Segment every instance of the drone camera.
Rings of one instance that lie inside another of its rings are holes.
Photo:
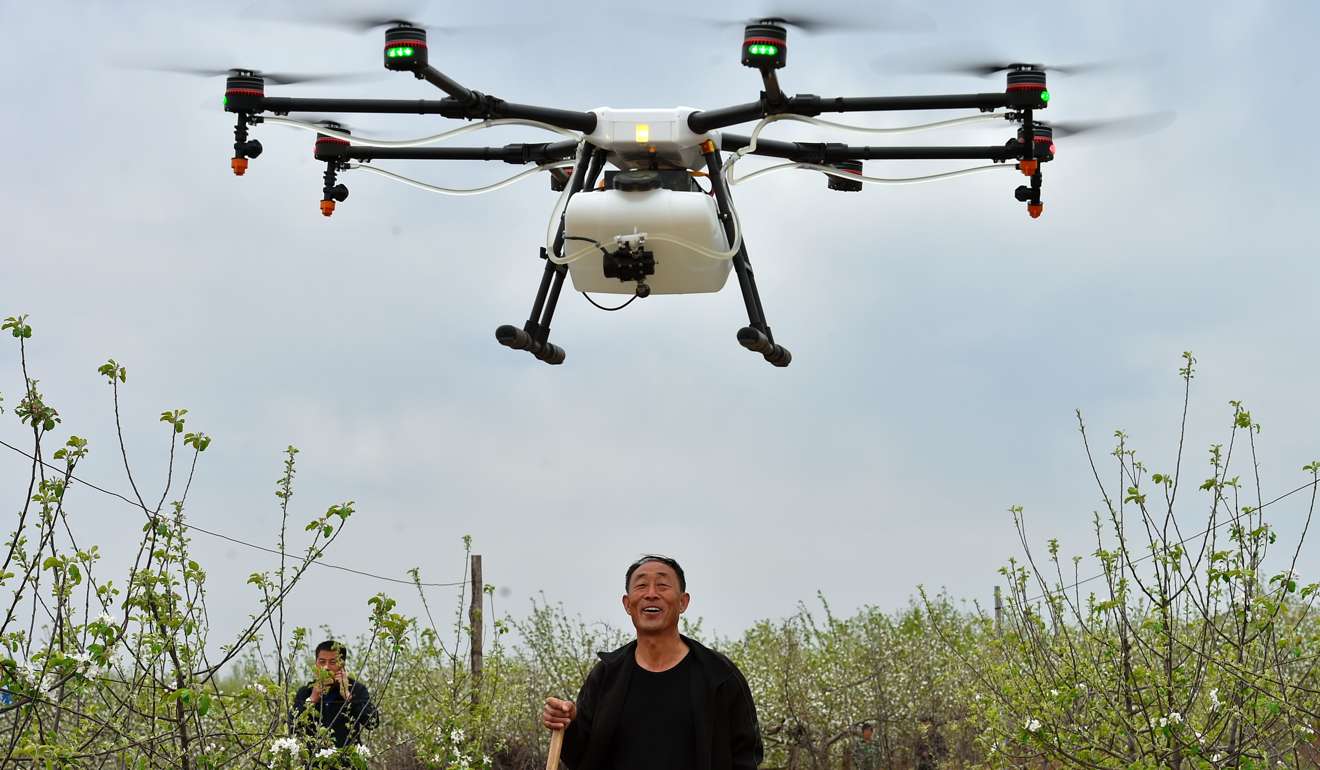
[[[761,70],[770,70],[782,68],[786,65],[786,28],[769,20],[745,26],[741,63],[745,66]]]
[[[603,276],[625,282],[643,282],[646,277],[654,274],[656,263],[653,252],[645,248],[645,234],[616,237],[617,248],[612,251],[605,251],[602,257]],[[651,293],[648,286],[647,294]]]
[[[863,187],[862,181],[858,180],[843,179],[832,175],[827,175],[828,189],[839,191],[861,191]],[[862,162],[857,160],[843,160],[829,165],[841,172],[861,176],[863,167]]]
[[[412,71],[427,65],[427,35],[424,29],[408,24],[402,23],[386,30],[383,58],[385,68],[394,71]]]
[[[1046,72],[1035,65],[1021,64],[1013,66],[1007,74],[1007,106],[1014,109],[1043,109],[1047,107],[1051,97],[1047,87]]]

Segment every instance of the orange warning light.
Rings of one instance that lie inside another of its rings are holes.
[[[335,209],[335,200],[322,200],[320,203],[320,209],[322,214],[327,217],[331,216]]]
[[[248,166],[248,159],[241,157],[236,157],[231,159],[231,169],[236,176],[241,176],[245,174]]]

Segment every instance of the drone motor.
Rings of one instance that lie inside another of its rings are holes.
[[[427,65],[428,61],[427,35],[425,29],[401,22],[386,30],[383,57],[385,69],[396,71],[412,71]]]
[[[350,141],[337,137],[318,133],[312,153],[316,159],[327,163],[323,178],[322,198],[320,204],[321,213],[328,218],[334,213],[336,202],[344,202],[349,194],[348,188],[342,183],[337,183],[337,173],[345,167],[345,152],[351,145]],[[323,121],[324,128],[347,134],[348,128],[332,121]]]
[[[862,181],[839,178],[831,175],[827,176],[829,190],[858,192],[864,187]],[[854,175],[861,176],[863,168],[862,162],[855,160],[844,160],[831,164],[838,171]]]
[[[741,63],[745,66],[761,70],[770,70],[783,68],[786,64],[786,42],[787,32],[785,27],[777,23],[775,19],[765,19],[757,23],[746,25],[743,38]]]
[[[1007,73],[1007,105],[1012,108],[1021,109],[1043,109],[1047,107],[1050,99],[1050,94],[1047,87],[1047,76],[1044,70],[1032,64],[1014,64]]]

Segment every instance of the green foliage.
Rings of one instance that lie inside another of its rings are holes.
[[[999,571],[1007,589],[993,614],[920,589],[919,600],[893,613],[869,606],[841,617],[822,594],[784,619],[764,619],[734,638],[704,638],[700,621],[684,624],[684,632],[728,654],[746,675],[757,703],[769,767],[826,770],[868,751],[887,770],[1047,767],[1137,770],[1272,770],[1315,766],[1320,626],[1312,609],[1320,587],[1296,574],[1297,542],[1270,560],[1281,536],[1265,515],[1275,510],[1244,477],[1256,479],[1255,439],[1262,429],[1249,410],[1234,401],[1224,443],[1210,446],[1205,472],[1184,470],[1181,454],[1159,472],[1149,472],[1121,430],[1110,456],[1118,483],[1100,485],[1093,551],[1069,558],[1059,539],[1048,539],[1044,555],[1032,554],[1021,505],[1008,509],[1025,550]],[[368,685],[384,719],[362,747],[335,749],[324,732],[305,740],[289,736],[288,714],[295,692],[312,677],[309,629],[285,624],[284,604],[309,567],[340,537],[356,506],[347,500],[301,521],[292,506],[298,449],[287,446],[275,492],[280,514],[279,566],[247,578],[255,603],[250,623],[228,640],[212,638],[206,605],[208,573],[191,540],[185,505],[195,463],[212,438],[185,428],[186,408],[159,413],[171,443],[164,478],[174,479],[177,441],[193,452],[178,495],[138,496],[141,559],[114,581],[102,574],[98,547],[76,541],[69,509],[74,469],[90,453],[90,441],[71,434],[50,456],[61,464],[34,465],[0,569],[6,615],[0,625],[0,686],[14,702],[0,706],[0,766],[48,770],[88,767],[211,770],[230,767],[502,770],[543,768],[548,735],[537,720],[546,696],[573,698],[600,651],[615,649],[631,634],[572,616],[542,595],[519,615],[497,613],[494,586],[455,586],[451,621],[437,625],[419,568],[409,572],[425,617],[408,617],[395,597],[377,593],[361,608],[369,631],[354,642],[351,677]],[[28,375],[25,343],[32,330],[23,315],[4,320],[22,354],[24,396],[13,414],[31,429],[34,455],[61,420]],[[112,387],[117,426],[124,367],[112,358],[97,370]],[[479,673],[473,667],[473,621],[483,629]],[[1186,352],[1178,373],[1189,390],[1196,359]],[[1209,520],[1194,526],[1174,515],[1188,506]],[[874,724],[875,742],[860,746],[859,724]],[[1313,488],[1320,479],[1319,461],[1302,466]],[[465,535],[462,556],[468,565],[473,541]]]

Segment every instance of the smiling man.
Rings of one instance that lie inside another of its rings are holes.
[[[628,566],[622,603],[635,628],[638,639],[612,652],[602,652],[579,692],[576,702],[547,697],[542,723],[551,730],[565,729],[561,760],[572,770],[751,770],[759,765],[764,753],[750,687],[737,667],[726,657],[679,633],[679,619],[690,603],[683,570],[675,559],[649,554]]]

